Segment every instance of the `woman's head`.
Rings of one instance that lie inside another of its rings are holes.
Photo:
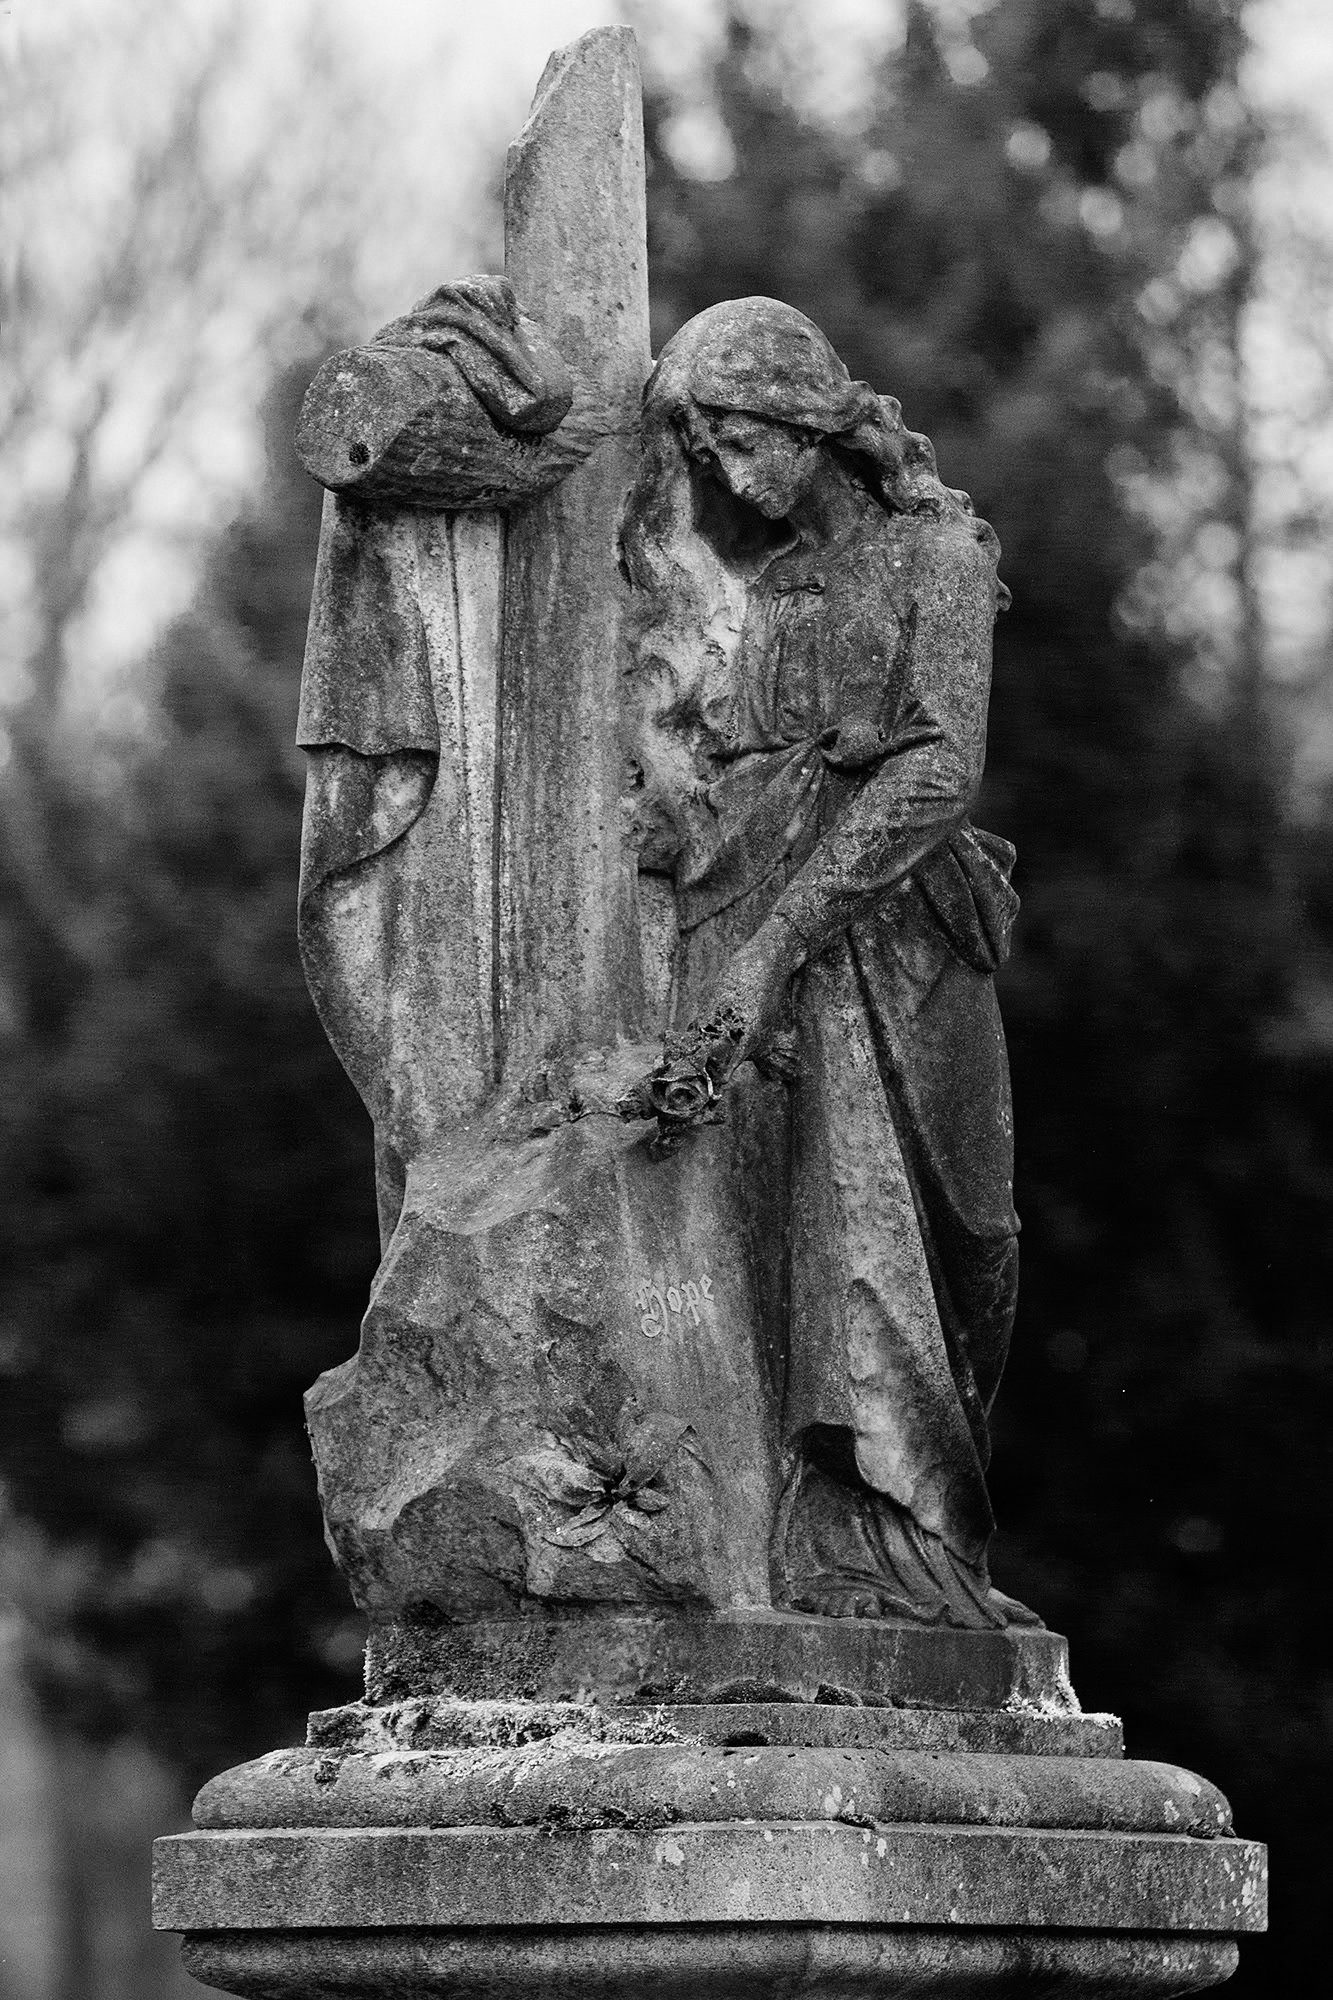
[[[690,320],[664,348],[645,393],[645,432],[669,424],[691,457],[711,456],[741,480],[755,485],[754,503],[773,519],[778,493],[802,477],[801,455],[831,444],[885,507],[903,512],[946,503],[949,496],[938,480],[929,440],[905,430],[896,400],[877,396],[864,382],[855,382],[823,333],[798,310],[769,298],[724,301]]]
[[[865,397],[877,402],[863,384],[854,384],[828,339],[805,315],[777,300],[747,297],[714,305],[690,320],[663,349],[648,388],[648,398],[742,412],[758,418],[794,424],[830,435],[852,428]]]
[[[787,539],[778,528],[831,455],[888,512],[931,516],[963,524],[997,557],[993,531],[972,515],[969,501],[940,484],[929,440],[905,429],[898,403],[854,380],[823,333],[803,313],[772,299],[750,298],[719,303],[687,323],[663,349],[645,391],[640,464],[625,511],[620,541],[622,570],[634,594],[634,684],[641,709],[642,768],[664,770],[690,730],[715,749],[726,741],[734,694],[731,663],[743,626],[751,580]],[[735,507],[725,488],[749,505]]]
[[[678,624],[690,593],[709,604],[772,556],[777,528],[830,452],[886,511],[964,522],[997,561],[998,545],[990,526],[974,517],[968,498],[941,485],[929,439],[905,429],[899,404],[853,379],[824,334],[804,315],[780,301],[757,297],[722,302],[691,319],[664,347],[645,390],[640,466],[624,517],[621,545],[624,574],[645,599],[662,599]],[[749,506],[715,508],[716,482],[705,468]],[[1001,605],[1009,594],[998,585]]]

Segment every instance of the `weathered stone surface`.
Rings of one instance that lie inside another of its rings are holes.
[[[898,1924],[1239,1934],[1262,1929],[1265,1918],[1263,1851],[1249,1842],[1185,1836],[956,1827],[737,1822],[674,1825],[660,1831],[596,1830],[567,1838],[537,1829],[336,1829],[192,1833],[158,1842],[153,1921],[161,1928],[188,1930],[451,1926],[756,1922]]]
[[[825,1621],[811,1616],[760,1611],[711,1617],[627,1614],[611,1619],[533,1617],[506,1621],[372,1627],[367,1656],[367,1685],[372,1701],[394,1701],[417,1694],[448,1694],[467,1700],[566,1700],[593,1693],[604,1703],[631,1700],[689,1703],[860,1700],[945,1708],[1034,1707],[1052,1714],[1078,1712],[1068,1675],[1066,1641],[1044,1630],[955,1631],[874,1620]]]
[[[610,1040],[642,1014],[632,855],[621,844],[620,621],[627,592],[614,560],[615,528],[635,463],[639,393],[648,365],[641,110],[635,41],[627,29],[600,29],[553,57],[511,161],[506,209],[507,276],[442,287],[368,345],[332,360],[311,387],[299,441],[308,465],[328,487],[306,662],[299,739],[310,753],[300,915],[303,963],[323,1024],[375,1122],[381,1225],[386,1242],[397,1219],[407,1165],[434,1134],[475,1108],[507,1076],[528,1083],[542,1051]]]
[[[613,1927],[505,1930],[215,1934],[185,1940],[185,1966],[201,1982],[258,2000],[534,2000],[764,2000],[848,2000],[861,1995],[883,2000],[1095,2000],[1162,2000],[1206,1988],[1230,1977],[1238,1959],[1235,1944],[1214,1938],[1185,1939],[1154,1935],[1089,1936],[866,1926],[723,1924],[624,1931]]]
[[[870,1747],[720,1746],[679,1740],[690,1709],[639,1707],[612,1713],[570,1702],[542,1707],[488,1704],[472,1714],[479,1747],[452,1751],[309,1749],[275,1754],[211,1782],[195,1805],[202,1832],[158,1843],[155,1922],[189,1931],[187,1962],[196,1976],[238,1993],[300,1996],[515,1992],[557,1993],[585,1974],[593,1992],[747,1992],[773,2000],[817,1982],[820,1992],[1163,1994],[1190,1991],[1226,1976],[1235,1960],[1227,1934],[1263,1927],[1263,1850],[1230,1838],[1226,1801],[1192,1773],[1112,1757],[944,1755]],[[738,1708],[816,1727],[823,1718],[871,1726],[914,1717],[883,1709],[795,1703]],[[440,1702],[411,1704],[382,1718],[378,1740],[444,1711]]]
[[[988,1752],[1027,1756],[1117,1758],[1123,1755],[1123,1731],[1116,1716],[1053,1711],[1027,1703],[1004,1709],[938,1710],[859,1705],[842,1698],[808,1703],[739,1702],[718,1705],[694,1704],[603,1706],[571,1702],[460,1701],[442,1697],[413,1697],[387,1706],[361,1702],[311,1714],[306,1738],[308,1748],[346,1752],[512,1747],[569,1733],[583,1740],[615,1742],[687,1741],[720,1745],[858,1746],[943,1752]]]
[[[965,820],[981,771],[995,582],[995,539],[937,479],[930,451],[797,312],[772,300],[735,300],[701,315],[669,343],[638,412],[648,358],[640,87],[632,33],[599,29],[552,58],[507,169],[506,276],[445,285],[313,386],[302,437],[308,459],[338,494],[326,525],[304,681],[301,737],[312,756],[301,906],[304,962],[323,1020],[374,1117],[386,1260],[367,1325],[382,1398],[374,1408],[339,1374],[312,1397],[312,1425],[326,1448],[348,1399],[373,1428],[401,1396],[430,1448],[360,1479],[342,1445],[320,1451],[329,1536],[362,1604],[377,1617],[422,1606],[453,1618],[577,1602],[767,1604],[990,1630],[1040,1621],[989,1587],[986,1421],[1013,1315],[1014,1246],[1007,1081],[991,986],[1013,912],[1007,849]],[[690,1505],[634,1471],[615,1426],[673,1423],[702,1439],[689,1367],[626,1368],[617,1297],[569,1300],[555,1434],[509,1348],[551,1309],[551,1274],[539,1242],[547,1199],[582,1212],[569,1274],[597,1294],[597,1264],[638,1270],[631,1290],[704,1296],[725,1261],[736,1365],[705,1386],[737,1397],[737,1418]],[[533,1176],[509,1114],[537,1100],[528,1130],[558,1124],[578,1064],[656,1026],[669,973],[682,1043],[663,1078],[651,1047],[637,1058],[644,1100],[679,1146],[678,1172],[647,1179],[648,1146],[597,1175],[611,1138],[550,1146],[559,1170]],[[607,1469],[571,1457],[569,1403],[591,1403],[612,1476],[605,1534],[593,1518]],[[504,540],[478,527],[471,570],[433,508],[505,508]],[[684,941],[643,950],[634,892],[639,868]],[[532,1493],[540,1457],[584,1503],[557,1533]],[[578,426],[583,462],[534,500],[562,437]],[[475,1391],[506,1383],[484,1441],[476,1435]],[[415,1377],[427,1347],[440,1385],[430,1420]],[[634,1384],[646,1372],[680,1394],[648,1411]],[[456,1244],[460,1228],[485,1241],[477,1284]],[[731,1122],[725,1137],[701,1129],[720,1090]],[[636,759],[629,757],[625,685],[633,678]],[[715,1069],[673,1075],[698,1044]],[[467,1199],[477,1179],[495,1196],[485,1219]],[[436,1230],[449,1236],[423,1295]],[[673,1276],[672,1253],[707,1259]],[[642,1251],[656,1233],[661,1279]]]
[[[512,506],[552,488],[583,462],[614,425],[613,414],[585,385],[576,401],[573,374],[544,331],[521,310],[508,280],[482,278],[440,288],[405,317],[382,330],[368,345],[337,354],[320,369],[305,395],[295,444],[304,466],[328,490],[360,501],[416,509],[478,509]]]
[[[404,1163],[440,1128],[470,1113],[493,1088],[496,1067],[494,926],[496,717],[502,597],[503,521],[495,512],[378,514],[331,498],[326,500],[307,654],[300,735],[309,752],[299,921],[304,968],[322,1022],[375,1122],[381,1169],[381,1219],[386,1238],[397,1218]],[[382,713],[358,701],[358,691],[379,670],[395,677]]]
[[[726,1129],[701,1134],[689,1157],[657,1155],[645,1129],[603,1115],[563,1124],[559,1095],[514,1107],[510,1138],[492,1121],[459,1129],[413,1161],[400,1220],[376,1282],[357,1358],[321,1378],[306,1400],[327,1533],[359,1604],[378,1622],[407,1617],[400,1639],[377,1640],[375,1677],[431,1670],[435,1639],[425,1621],[515,1613],[542,1602],[585,1608],[598,1604],[767,1605],[770,1527],[777,1503],[772,1408]],[[632,1049],[565,1078],[585,1102],[614,1086],[616,1062],[635,1062]],[[521,1652],[540,1642],[541,1622],[524,1620],[515,1635]],[[529,1693],[509,1684],[464,1692]],[[466,1651],[466,1627],[446,1627]]]
[[[635,37],[627,27],[595,30],[550,58],[525,128],[508,153],[505,189],[505,262],[519,298],[531,301],[576,379],[575,411],[591,403],[611,433],[586,464],[544,499],[514,511],[508,527],[501,710],[502,798],[499,898],[501,1029],[505,1075],[519,1077],[584,1043],[600,1046],[622,1033],[653,1032],[659,1024],[644,1022],[639,950],[634,918],[635,859],[624,843],[621,807],[626,756],[620,723],[628,593],[614,552],[625,497],[637,469],[640,394],[650,365],[641,89]]]
[[[359,1364],[322,1382],[310,1400],[330,1542],[370,1615],[487,1616],[548,1603],[766,1605],[984,1630],[1041,1622],[989,1585],[986,1417],[1007,1347],[1016,1273],[1007,1074],[991,984],[1013,916],[1009,849],[966,820],[983,762],[997,545],[892,403],[855,382],[818,328],[779,301],[734,299],[697,317],[649,368],[640,86],[633,34],[606,28],[553,56],[507,166],[505,275],[444,285],[312,386],[301,445],[331,489],[304,679],[301,736],[312,756],[301,895],[303,959],[322,1018],[374,1117],[385,1255]],[[651,1366],[620,1323],[635,1299],[688,1300],[694,1322],[724,1266],[726,1338]],[[554,1137],[537,1172],[529,1148],[568,1114],[655,1113],[658,1141]],[[351,1432],[396,1431],[401,1401],[415,1449],[358,1463]],[[671,1425],[704,1474],[673,1491],[660,1441]],[[508,519],[473,536],[421,523],[488,506]],[[628,1039],[663,1027],[669,986],[676,1036],[666,1065]],[[566,1269],[553,1275],[543,1242],[549,1206],[562,1215]],[[591,1096],[581,1072],[594,1060],[630,1087]],[[652,950],[635,912],[638,874],[656,913]],[[560,450],[573,469],[534,499]],[[546,1382],[547,1324],[566,1328]]]
[[[789,1227],[778,1247],[784,1439],[794,1450],[773,1557],[780,1599],[806,1611],[979,1625],[1036,1621],[988,1587],[987,1413],[1007,1348],[1017,1272],[1007,1067],[992,987],[1017,902],[1007,881],[1013,850],[969,824],[983,759],[998,551],[993,534],[937,477],[929,442],[906,430],[897,404],[854,382],[825,337],[804,315],[773,299],[741,298],[708,308],[667,343],[645,393],[643,459],[624,527],[625,560],[637,594],[636,690],[642,782],[634,804],[642,867],[672,878],[680,926],[673,1033],[664,1064],[640,1082],[632,1102],[677,1130],[730,1103],[741,1063],[772,1069],[792,1084],[787,1128],[771,1123],[758,1150],[781,1162]]]
[[[590,1700],[545,1702],[493,1701],[470,1702],[425,1696],[386,1707],[363,1701],[309,1715],[305,1748],[351,1753],[428,1749],[507,1749],[557,1738],[580,1742],[639,1743],[707,1740],[677,1726],[676,1713],[663,1706],[604,1707]]]
[[[567,1739],[506,1749],[353,1753],[336,1756],[310,1749],[278,1750],[211,1780],[195,1801],[195,1824],[205,1830],[272,1827],[542,1825],[554,1830],[715,1820],[793,1821],[826,1819],[861,1825],[895,1822],[1185,1834],[1207,1839],[1232,1831],[1229,1807],[1217,1789],[1188,1772],[1157,1763],[986,1755],[952,1756],[869,1748],[719,1747],[655,1744],[578,1743]]]

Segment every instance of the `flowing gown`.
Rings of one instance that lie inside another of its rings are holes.
[[[868,499],[841,542],[779,555],[754,581],[736,659],[735,733],[707,795],[713,836],[677,880],[682,937],[676,1017],[702,1007],[729,954],[776,910],[800,931],[810,955],[791,992],[800,1075],[791,1095],[753,1082],[737,1093],[738,1140],[753,1182],[754,1245],[781,1334],[777,1362],[785,1435],[809,1489],[786,1525],[788,1594],[801,1603],[801,1569],[878,1582],[882,1607],[958,1622],[1006,1622],[986,1604],[988,1414],[1006,1354],[1016,1300],[1018,1225],[1012,1202],[1012,1119],[1006,1054],[993,984],[1017,903],[1008,879],[1014,851],[967,820],[982,771],[996,585],[993,559],[971,520],[888,513]],[[860,769],[838,770],[839,744],[874,743]]]

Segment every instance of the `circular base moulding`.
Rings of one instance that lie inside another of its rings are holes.
[[[1033,1933],[836,1925],[718,1924],[708,1926],[524,1928],[434,1930],[216,1933],[187,1936],[183,1955],[187,1970],[203,1984],[255,2000],[791,2000],[808,1995],[823,2000],[893,1999],[916,2000],[1074,2000],[1161,2000],[1215,1986],[1235,1970],[1237,1949],[1228,1939],[1141,1934]]]
[[[771,1923],[1143,1932],[1232,1936],[1263,1929],[1267,1904],[1264,1849],[1238,1838],[987,1826],[735,1820],[644,1828],[363,1827],[214,1831],[166,1837],[155,1843],[154,1924],[175,1931],[416,1928]]]

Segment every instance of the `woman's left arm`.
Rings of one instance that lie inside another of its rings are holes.
[[[974,800],[983,770],[996,591],[994,558],[973,533],[972,523],[922,521],[908,580],[917,618],[895,720],[879,764],[786,888],[755,935],[735,953],[716,997],[716,1005],[746,1018],[737,1060],[759,1049],[794,972],[889,891],[963,822]]]

